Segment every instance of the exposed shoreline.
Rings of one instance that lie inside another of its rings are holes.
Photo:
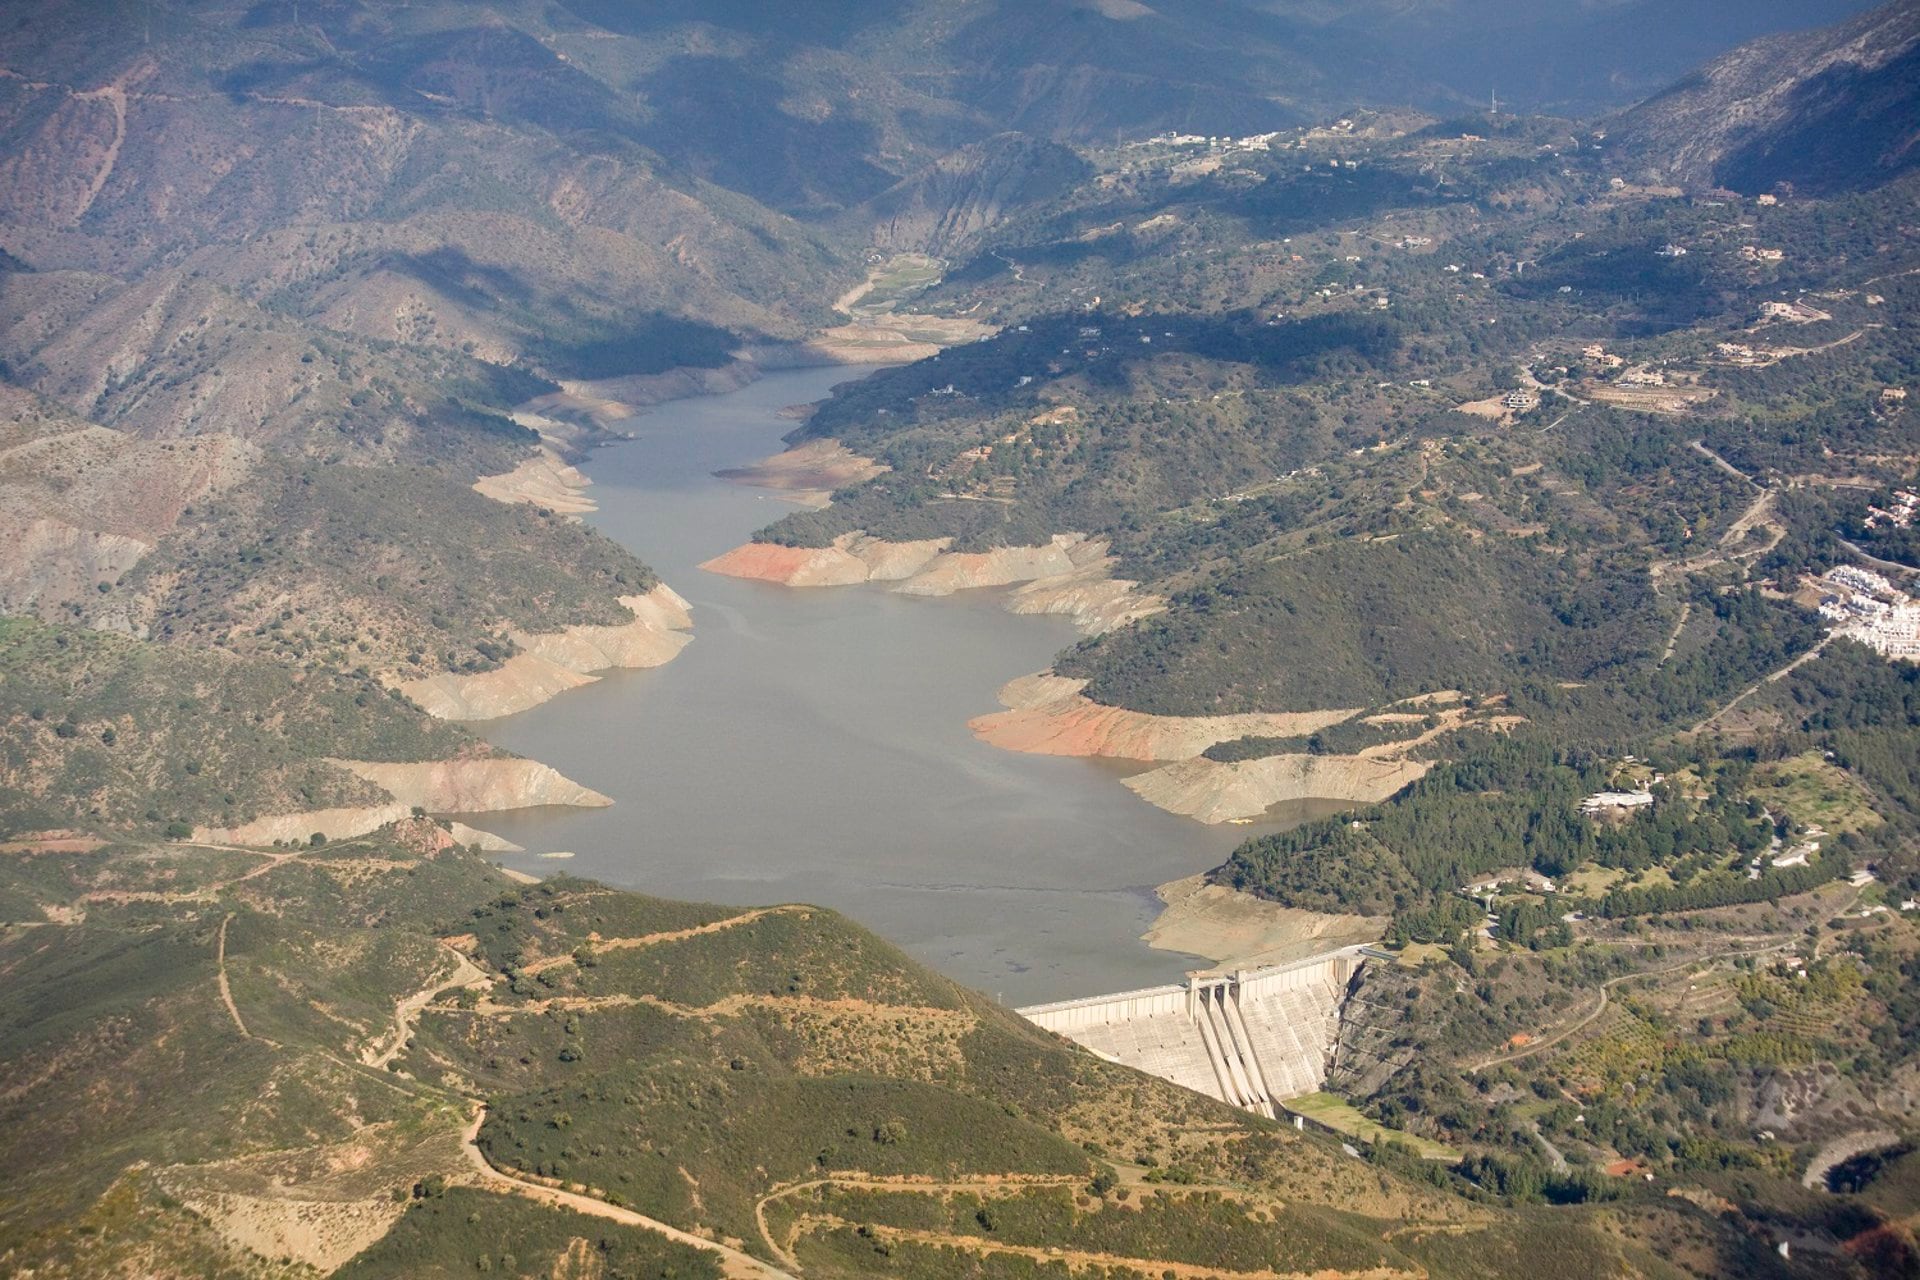
[[[1423,776],[1429,765],[1401,757],[1280,755],[1228,764],[1208,760],[1201,754],[1216,743],[1249,736],[1291,737],[1309,734],[1360,715],[1360,709],[1190,717],[1158,716],[1095,703],[1082,693],[1084,684],[1045,672],[1012,680],[999,693],[1006,710],[977,717],[968,726],[983,740],[1007,750],[1160,764],[1122,783],[1156,807],[1207,824],[1252,822],[1280,803],[1317,800],[1359,804],[1382,801]],[[934,596],[990,587],[1009,587],[1000,604],[1010,613],[1064,615],[1084,634],[1097,635],[1165,610],[1165,600],[1113,575],[1107,544],[1080,534],[1057,534],[1047,545],[955,553],[950,537],[897,543],[853,531],[817,548],[750,541],[699,565],[704,571],[798,588],[887,583],[898,593]],[[832,440],[822,438],[748,466],[716,472],[721,479],[793,494],[816,506],[827,506],[832,488],[872,478],[885,469]]]
[[[1189,761],[1217,743],[1253,736],[1285,737],[1312,733],[1353,717],[1353,709],[1278,713],[1248,713],[1208,716],[1166,716],[1095,703],[1083,693],[1087,682],[1046,671],[1016,678],[1002,688],[999,697],[1006,710],[977,717],[969,724],[978,738],[1005,749],[1030,753],[1153,762]]]
[[[1425,712],[1387,710],[1362,717],[1367,726],[1417,720],[1431,722],[1415,735],[1370,745],[1350,754],[1284,752],[1234,761],[1219,761],[1204,755],[1214,745],[1245,737],[1299,738],[1356,718],[1357,709],[1205,716],[1156,715],[1097,703],[1084,696],[1085,681],[1064,678],[1048,671],[1010,681],[999,693],[1006,710],[975,718],[969,725],[981,739],[1006,749],[1043,754],[1137,760],[1155,765],[1121,780],[1135,794],[1163,810],[1210,824],[1255,822],[1279,805],[1318,801],[1353,807],[1383,802],[1423,778],[1433,765],[1414,752],[1471,723],[1495,732],[1510,729],[1520,717],[1484,712],[1500,700],[1488,700],[1481,709],[1469,709],[1454,690],[1421,696],[1395,705],[1426,708]]]
[[[560,693],[596,682],[599,672],[616,669],[642,669],[665,665],[692,641],[692,620],[687,602],[663,582],[644,594],[619,598],[634,616],[629,623],[609,625],[574,625],[555,632],[531,633],[513,632],[510,637],[521,650],[495,670],[471,674],[443,673],[397,684],[396,688],[434,717],[447,720],[480,721],[503,717],[542,704]]]
[[[388,801],[369,805],[338,807],[262,816],[228,828],[201,827],[194,832],[195,841],[243,845],[266,845],[282,842],[307,842],[315,833],[332,840],[356,837],[411,816],[416,808],[432,813],[483,813],[551,805],[604,808],[613,800],[577,783],[543,763],[514,757],[474,757],[462,759],[418,762],[380,762],[333,760],[327,762],[386,792]],[[488,833],[463,828],[471,843],[486,845]]]
[[[754,463],[715,472],[717,478],[752,487],[776,491],[803,505],[820,508],[830,505],[833,491],[875,478],[891,469],[885,465],[855,453],[837,440],[823,439],[803,443]]]
[[[649,406],[738,390],[773,368],[848,363],[797,347],[742,353],[720,369],[677,369],[658,374],[570,384],[519,406],[514,419],[541,436],[529,457],[508,472],[478,478],[472,488],[495,501],[539,506],[575,518],[599,509],[586,492],[593,482],[574,464],[598,446],[620,440],[616,425]],[[391,684],[434,718],[472,722],[500,718],[543,704],[566,691],[594,683],[605,670],[654,668],[672,660],[693,639],[690,605],[662,581],[643,594],[618,598],[634,617],[621,625],[575,625],[552,632],[510,634],[521,651],[492,671],[467,674],[448,672]],[[539,762],[508,757],[406,762],[329,762],[387,792],[388,801],[263,815],[230,827],[203,826],[194,831],[195,840],[242,845],[306,842],[317,834],[329,840],[350,839],[412,816],[413,812],[477,814],[551,805],[601,807],[614,802]],[[482,829],[455,822],[456,838],[496,853],[524,852],[518,846]]]
[[[1214,962],[1219,972],[1277,964],[1344,946],[1376,942],[1385,930],[1386,918],[1321,913],[1283,906],[1208,880],[1211,871],[1162,884],[1155,892],[1165,906],[1141,940],[1157,949],[1201,956]]]
[[[1362,805],[1382,802],[1424,776],[1431,766],[1425,761],[1348,756],[1283,754],[1227,763],[1197,756],[1126,778],[1122,784],[1155,806],[1211,824],[1253,821],[1274,806],[1297,801],[1326,800]]]
[[[1113,577],[1115,562],[1105,541],[1070,532],[1035,541],[1037,545],[958,551],[948,537],[897,542],[852,531],[819,548],[748,541],[702,562],[700,556],[745,534],[744,518],[686,545],[668,567],[679,577],[689,564],[734,580],[792,588],[876,583],[894,594],[939,597],[992,588],[993,605],[1015,615],[1053,615],[1070,621],[1084,633],[1128,624],[1166,607],[1131,581]],[[1090,770],[1083,781],[1109,821],[1181,826],[1181,817],[1135,810],[1111,784],[1131,769],[1186,761],[1217,741],[1253,735],[1301,736],[1358,714],[1351,710],[1193,719],[1149,716],[1076,698],[1074,712],[1107,718],[1098,749],[1047,747],[1047,753],[1114,760],[1120,768]],[[880,465],[828,437],[762,456],[759,451],[780,446],[757,436],[724,449],[696,450],[697,475],[765,492],[767,500],[830,501],[833,491],[877,475]],[[1218,921],[1197,919],[1202,941],[1182,939],[1141,948],[1141,931],[1155,921],[1131,896],[1123,918],[1099,928],[1101,942],[1149,959],[1154,974],[1203,962],[1195,956],[1231,959],[1273,950],[1274,940],[1253,948],[1203,940]],[[1232,842],[1209,839],[1204,860],[1173,836],[1183,853],[1145,851],[1124,882],[1132,887],[1214,866],[1225,859]],[[1013,666],[988,671],[975,692],[954,702],[942,715],[950,733],[981,707],[982,698],[1009,674],[1049,660],[1037,651]],[[661,535],[630,528],[631,504],[624,496],[594,522],[627,531],[622,540],[644,558]],[[517,742],[510,734],[501,740],[533,758],[550,758],[583,776],[590,767],[540,737]],[[1083,684],[1045,674],[1020,679],[1045,686],[1039,704],[1082,692]],[[1310,941],[1329,936],[1325,922],[1305,914],[1288,925]],[[518,822],[503,829],[538,852],[544,843]],[[574,820],[565,839],[576,842],[605,824]],[[734,589],[715,597],[739,607],[762,594]],[[1104,976],[1082,972],[1070,990],[1091,990]],[[808,399],[816,403],[827,374],[807,377]],[[1013,746],[982,733],[977,719],[972,729],[993,746]],[[729,637],[743,624],[723,611]],[[824,602],[814,613],[838,616],[842,610]],[[606,473],[628,477],[632,467],[623,462]],[[798,407],[777,411],[783,419],[804,416]],[[529,872],[547,870],[516,858],[512,861]],[[755,406],[778,396],[755,395]],[[1064,640],[1042,646],[1049,654]],[[1379,931],[1360,928],[1369,940]],[[607,788],[624,799],[629,791]],[[1020,624],[999,624],[1010,633]]]
[[[942,597],[959,591],[996,587],[1016,587],[1002,602],[1009,613],[1065,615],[1084,633],[1095,634],[1162,611],[1166,603],[1158,597],[1138,590],[1139,583],[1112,577],[1107,543],[1075,533],[1056,534],[1046,545],[996,548],[979,552],[952,552],[950,538],[893,543],[856,532],[841,535],[826,547],[809,548],[750,541],[699,566],[709,572],[797,588],[885,583],[901,594]]]

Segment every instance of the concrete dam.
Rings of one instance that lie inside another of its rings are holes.
[[[1224,974],[1197,973],[1178,984],[1031,1006],[1016,1011],[1037,1025],[1066,1037],[1102,1056],[1273,1119],[1279,1102],[1321,1089],[1338,1039],[1342,1006],[1364,959],[1362,947],[1353,946],[1284,964]]]

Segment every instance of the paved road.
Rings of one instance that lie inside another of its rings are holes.
[[[1896,562],[1878,558],[1866,552],[1856,544],[1847,539],[1836,536],[1838,542],[1854,554],[1875,567],[1905,575],[1920,575],[1920,569]]]

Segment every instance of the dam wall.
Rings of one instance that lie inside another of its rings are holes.
[[[1182,983],[1032,1006],[1017,1011],[1037,1025],[1066,1037],[1104,1058],[1136,1068],[1271,1118],[1285,1100],[1321,1089],[1337,1039],[1345,996],[1365,959],[1361,947],[1348,947],[1293,962],[1227,974],[1195,972]]]
[[[1187,985],[1183,983],[1031,1006],[1016,1011],[1037,1025],[1070,1037],[1073,1031],[1086,1027],[1185,1012],[1190,999]]]

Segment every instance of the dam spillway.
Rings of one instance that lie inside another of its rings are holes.
[[[1036,1025],[1066,1037],[1101,1056],[1271,1118],[1285,1100],[1318,1091],[1324,1083],[1338,1037],[1342,1005],[1365,956],[1356,945],[1285,964],[1232,972],[1191,974],[1181,983],[1031,1006],[1016,1011]]]

